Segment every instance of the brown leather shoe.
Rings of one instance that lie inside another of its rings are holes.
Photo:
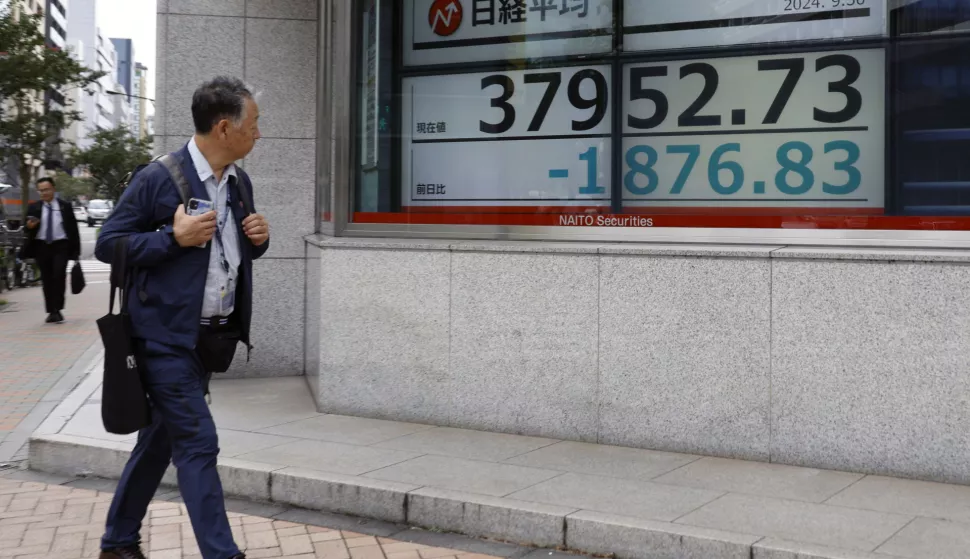
[[[118,548],[103,550],[100,554],[99,559],[146,559],[146,557],[138,545],[122,548]]]

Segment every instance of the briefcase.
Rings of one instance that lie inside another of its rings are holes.
[[[104,347],[104,369],[101,408],[103,424],[106,431],[113,434],[128,435],[151,424],[151,409],[145,389],[131,334],[127,289],[128,279],[127,255],[128,239],[124,237],[115,241],[110,281],[109,313],[96,321]],[[120,306],[118,314],[114,314],[115,296],[120,290]]]
[[[71,272],[71,288],[72,294],[80,294],[86,286],[84,275],[79,261],[76,260]]]

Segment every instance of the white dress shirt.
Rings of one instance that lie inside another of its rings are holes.
[[[202,310],[202,318],[227,317],[234,311],[235,294],[241,257],[239,241],[236,224],[227,200],[229,177],[237,177],[235,165],[231,164],[224,170],[221,180],[217,185],[213,170],[199,149],[193,136],[187,147],[200,180],[204,184],[209,200],[214,202],[214,208],[217,212],[217,223],[222,223],[221,233],[222,243],[213,235]],[[223,257],[229,266],[228,273],[223,266]]]
[[[62,213],[59,199],[55,193],[55,197],[51,203],[42,202],[42,212],[41,221],[39,226],[40,230],[38,237],[42,240],[48,243],[61,240],[67,240],[67,235],[64,226]],[[53,238],[48,238],[48,228],[50,220],[54,222],[52,227]]]

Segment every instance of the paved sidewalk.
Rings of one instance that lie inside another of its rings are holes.
[[[110,491],[85,489],[77,486],[100,484],[98,480],[73,480],[56,485],[0,477],[0,557],[7,559],[97,559],[99,552],[99,541],[104,525],[104,518],[112,496]],[[296,559],[493,559],[493,556],[468,551],[477,547],[497,546],[505,557],[523,557],[533,550],[465,539],[451,539],[466,549],[452,549],[377,536],[387,532],[387,528],[344,517],[309,517],[326,522],[331,526],[293,522],[242,512],[229,512],[230,521],[236,541],[250,559],[278,557]],[[151,559],[192,559],[201,557],[183,504],[169,500],[157,500],[151,505],[143,532],[143,548]],[[244,512],[248,507],[289,519],[299,517],[300,511],[287,511],[253,503],[230,503]],[[404,536],[430,541],[441,538],[433,533],[405,532]],[[369,532],[365,533],[347,529],[347,525]]]
[[[317,413],[304,378],[214,380],[212,409],[220,430],[220,471],[228,493],[290,506],[338,512],[538,546],[557,547],[624,558],[666,557],[803,559],[970,558],[970,487],[906,480],[842,472],[624,448]],[[30,467],[46,472],[117,477],[135,439],[104,434],[98,414],[98,379],[88,379],[71,398],[75,409],[69,421],[48,421],[30,443]]]
[[[85,261],[81,264],[86,271],[87,288],[79,295],[67,294],[65,314],[66,322],[62,324],[46,324],[42,290],[41,286],[4,291],[0,296],[11,304],[0,315],[0,464],[26,458],[23,447],[28,436],[39,423],[80,380],[84,369],[66,380],[64,376],[99,340],[95,320],[106,313],[108,297],[107,274],[101,262]],[[66,381],[62,387],[57,385],[62,379]]]

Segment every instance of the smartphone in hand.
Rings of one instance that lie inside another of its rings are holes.
[[[204,200],[196,198],[193,198],[189,200],[186,210],[187,215],[194,216],[201,215],[213,210],[213,203],[208,200]]]
[[[188,201],[188,206],[186,210],[187,215],[194,216],[202,215],[214,209],[212,201],[195,198],[193,198]],[[198,248],[204,248],[208,243],[202,243],[201,245],[197,245]]]

